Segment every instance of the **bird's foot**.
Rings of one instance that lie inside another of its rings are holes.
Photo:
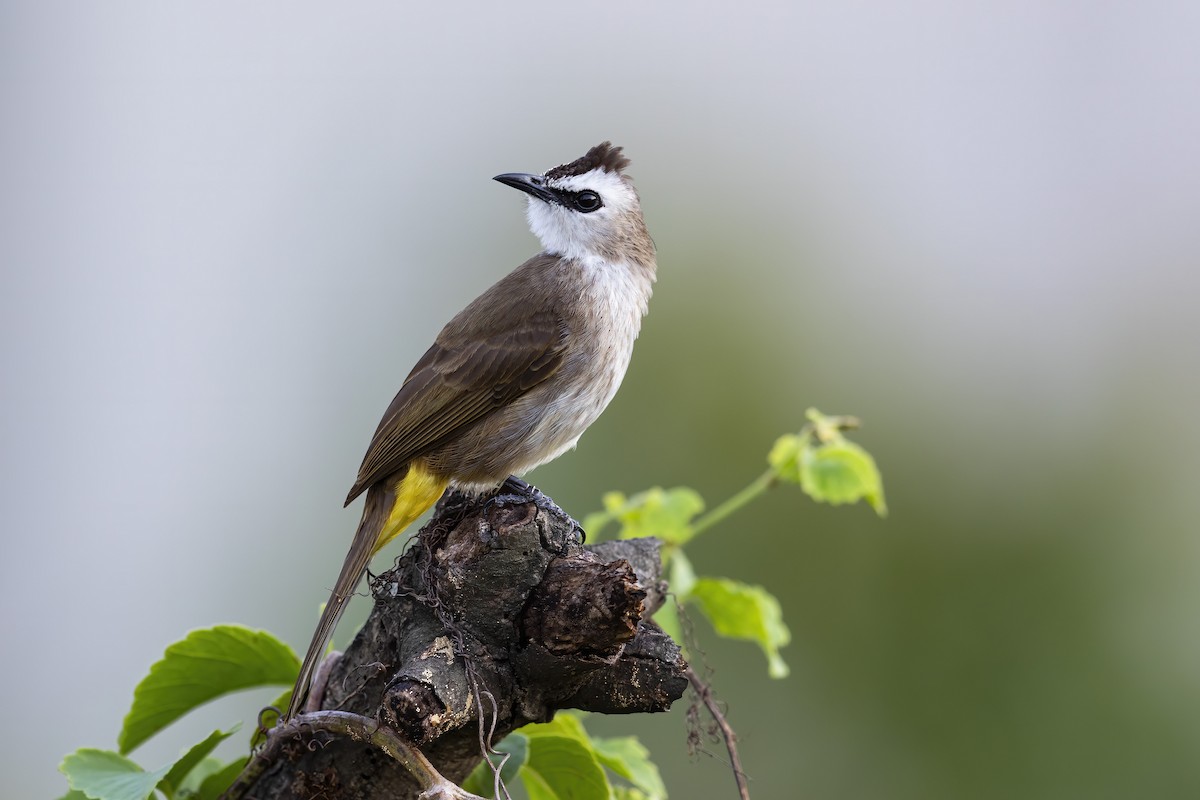
[[[574,531],[578,532],[581,541],[586,541],[586,533],[578,522],[539,489],[526,481],[514,475],[510,475],[500,486],[498,497],[508,494],[516,495],[531,499],[538,508],[570,524]]]

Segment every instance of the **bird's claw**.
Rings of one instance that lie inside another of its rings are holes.
[[[537,508],[568,523],[574,531],[578,533],[581,541],[586,541],[586,533],[580,524],[537,487],[514,475],[510,475],[502,484],[497,499],[505,496],[505,494],[516,495],[532,500]]]

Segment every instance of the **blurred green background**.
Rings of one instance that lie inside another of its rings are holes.
[[[1200,6],[1193,3],[667,3],[414,5],[15,2],[0,7],[0,437],[4,679],[11,718],[0,765],[13,796],[58,796],[60,756],[81,745],[111,746],[134,685],[165,645],[190,629],[228,620],[269,629],[303,646],[358,516],[339,507],[381,411],[442,323],[477,292],[536,250],[516,195],[489,178],[503,171],[543,171],[607,137],[626,147],[660,255],[659,283],[630,372],[616,401],[574,452],[531,477],[577,517],[597,508],[603,491],[690,484],[714,504],[758,474],[773,438],[800,425],[805,406],[864,418],[858,438],[878,458],[892,516],[881,522],[864,507],[824,509],[785,487],[694,543],[696,570],[762,584],[778,594],[793,635],[790,679],[771,681],[753,645],[718,641],[698,626],[757,798],[1103,798],[1200,796],[1200,543],[1196,535],[1200,386],[1200,226]],[[687,758],[682,708],[661,717],[594,720],[602,732],[638,732],[652,748],[674,797],[732,797],[724,756]],[[266,701],[255,697],[215,706],[137,754],[149,765]]]

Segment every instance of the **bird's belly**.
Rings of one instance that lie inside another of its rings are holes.
[[[455,485],[474,488],[494,487],[511,474],[520,475],[574,447],[585,430],[600,416],[615,394],[628,368],[650,288],[635,281],[628,270],[616,270],[602,264],[577,264],[586,274],[578,303],[590,312],[574,317],[579,327],[572,330],[573,343],[559,372],[507,406],[498,408],[435,455],[435,466],[448,474]]]
[[[434,455],[434,462],[450,474],[453,485],[477,490],[496,486],[511,474],[520,475],[557,457],[573,447],[585,431],[601,414],[615,394],[629,361],[628,353],[611,353],[601,369],[573,369],[536,388],[507,407],[499,409],[464,433],[451,445]]]

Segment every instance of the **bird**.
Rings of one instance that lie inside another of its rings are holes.
[[[495,283],[449,321],[410,372],[379,423],[346,500],[346,506],[365,493],[362,517],[307,651],[283,722],[294,718],[304,706],[315,669],[372,556],[431,507],[449,487],[473,493],[490,491],[519,476],[571,449],[612,400],[626,373],[656,279],[656,248],[644,222],[639,195],[625,171],[630,162],[621,149],[605,140],[574,160],[538,174],[508,172],[493,179],[526,194],[526,220],[543,249]]]

